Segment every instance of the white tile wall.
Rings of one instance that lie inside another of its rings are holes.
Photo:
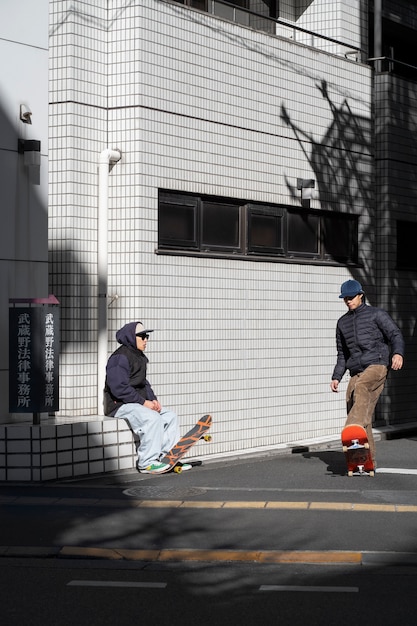
[[[35,482],[53,480],[120,470],[134,468],[137,458],[131,431],[125,421],[110,418],[94,421],[85,418],[84,422],[32,425],[16,424],[0,425],[0,481],[14,481]]]
[[[157,193],[162,188],[298,205],[297,177],[315,178],[323,195],[313,206],[359,213],[363,224],[372,223],[370,196],[370,161],[371,69],[336,56],[172,4],[151,0],[128,4],[113,0],[107,14],[98,0],[85,3],[51,1],[51,160],[50,233],[53,289],[62,304],[61,416],[96,414],[97,341],[97,160],[105,147],[119,147],[123,157],[110,172],[109,245],[109,296],[120,296],[109,305],[109,353],[116,348],[115,331],[127,321],[141,319],[156,329],[148,348],[149,377],[161,401],[178,412],[182,431],[191,426],[199,414],[212,413],[216,432],[212,454],[264,447],[339,432],[344,416],[343,394],[330,394],[329,382],[335,359],[334,334],[336,319],[345,311],[338,298],[340,283],[351,276],[347,268],[157,255]],[[369,233],[361,233],[363,260],[371,275],[374,263]],[[361,127],[360,150],[352,150],[347,131]],[[326,34],[340,32],[326,27]]]

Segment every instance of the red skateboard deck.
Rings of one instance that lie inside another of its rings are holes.
[[[374,467],[369,448],[368,438],[365,430],[361,425],[353,424],[345,427],[342,432],[341,436],[343,448],[346,460],[348,472],[348,476],[359,475],[365,475],[374,476]]]
[[[210,415],[205,415],[199,419],[194,427],[183,436],[161,461],[163,463],[169,464],[170,467],[163,472],[163,474],[172,470],[178,473],[181,473],[181,465],[178,464],[182,457],[189,451],[191,447],[201,439],[209,442],[212,438],[207,433],[212,423],[212,419]]]

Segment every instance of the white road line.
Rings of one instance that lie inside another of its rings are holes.
[[[259,591],[274,591],[297,592],[301,592],[342,593],[355,593],[359,592],[359,587],[339,587],[317,586],[301,586],[279,585],[263,585],[259,587]]]
[[[413,475],[417,475],[417,469],[401,468],[379,468],[378,466],[376,474],[385,473],[398,474]]]
[[[104,581],[82,580],[74,580],[67,583],[67,586],[106,587],[119,587],[124,588],[128,587],[133,588],[165,588],[167,585],[167,583],[136,582],[128,581]]]

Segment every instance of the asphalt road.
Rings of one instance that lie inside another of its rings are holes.
[[[49,624],[133,624],[147,620],[182,626],[187,621],[257,624],[351,624],[353,610],[360,611],[361,621],[371,620],[381,625],[397,623],[416,625],[417,613],[414,598],[417,568],[417,439],[411,438],[377,442],[379,467],[375,477],[346,477],[343,453],[338,450],[320,450],[288,455],[281,454],[208,463],[180,475],[147,476],[131,471],[81,480],[35,485],[0,485],[0,577],[2,620],[5,626]]]
[[[0,559],[1,621],[4,626],[73,626],[89,626],[94,625],[127,626],[147,623],[174,626],[197,624],[204,626],[219,624],[254,626],[261,624],[272,626],[277,624],[302,626],[306,624],[325,626],[332,624],[348,626],[354,623],[388,626],[400,623],[407,626],[414,626],[416,622],[415,594],[416,568],[379,568],[351,566],[261,565],[246,564],[182,563],[171,565],[152,564],[145,567],[137,562],[131,563],[23,559]]]
[[[59,548],[68,547],[142,550],[181,549],[230,550],[285,550],[417,552],[415,529],[417,518],[417,475],[415,471],[417,439],[412,438],[378,442],[379,465],[376,477],[346,477],[343,453],[334,450],[288,455],[274,455],[207,464],[180,475],[147,476],[132,471],[83,480],[37,485],[0,485],[1,537],[0,553],[9,555],[12,548],[32,547]]]

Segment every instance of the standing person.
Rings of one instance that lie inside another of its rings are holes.
[[[138,459],[136,465],[139,473],[158,474],[168,469],[169,465],[160,462],[164,457],[177,442],[180,437],[177,414],[172,411],[162,407],[146,377],[148,358],[144,355],[151,330],[145,328],[142,322],[129,322],[116,333],[116,340],[122,345],[109,357],[106,369],[106,377],[104,393],[104,411],[106,415],[126,420],[138,438],[137,445]],[[191,465],[182,463],[182,470],[190,469]]]
[[[339,297],[343,298],[349,310],[338,320],[336,330],[337,362],[332,375],[331,390],[337,393],[339,384],[345,372],[349,370],[351,376],[346,393],[347,414],[346,425],[355,423],[363,426],[367,433],[372,458],[375,468],[375,446],[372,431],[372,418],[377,402],[385,384],[389,369],[399,370],[403,367],[404,343],[402,333],[386,311],[364,304],[364,294],[361,284],[355,280],[348,280],[341,285],[341,292]]]

